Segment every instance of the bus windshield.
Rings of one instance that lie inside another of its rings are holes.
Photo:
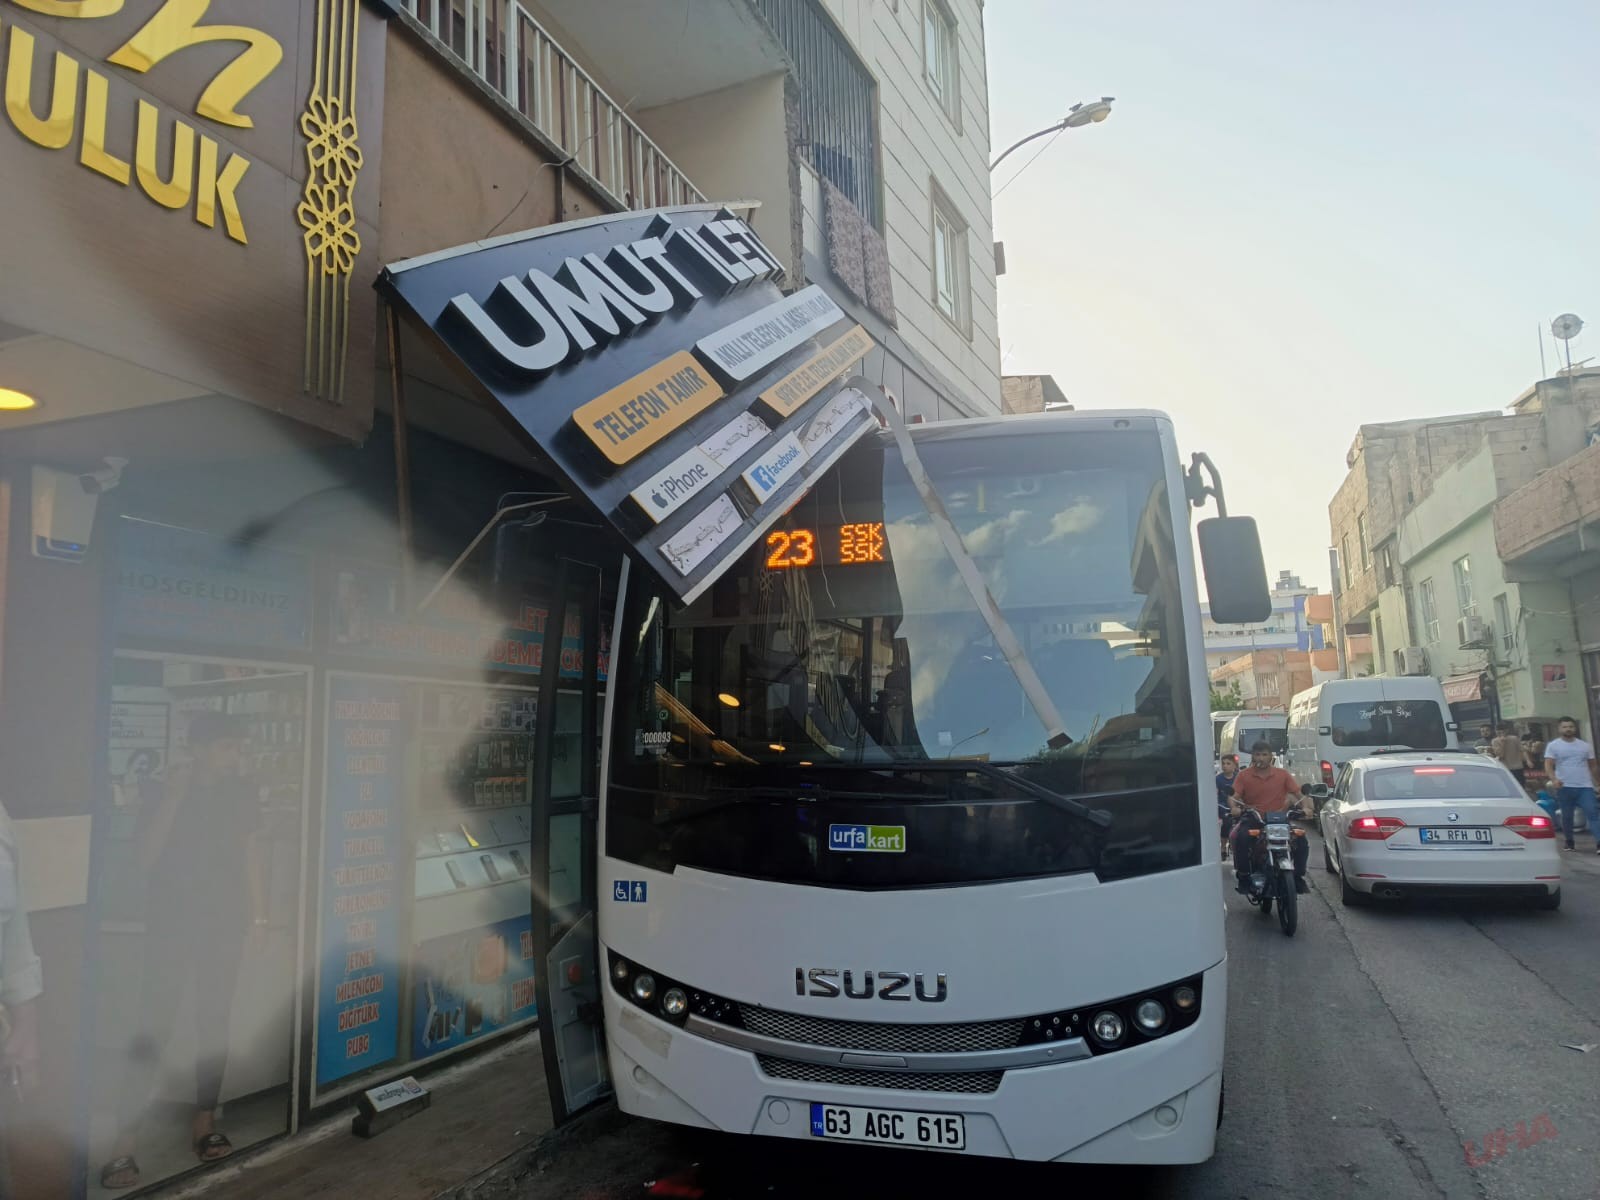
[[[970,805],[974,796],[1040,809],[1012,822],[1019,845],[979,868],[990,876],[1074,869],[1118,873],[1188,862],[1196,851],[1194,725],[1173,528],[1175,514],[1155,433],[1080,431],[1059,437],[967,436],[952,428],[919,441],[919,454],[984,581],[1036,671],[1071,742],[1057,748],[960,577],[896,450],[876,440],[851,452],[700,603],[670,617],[654,598],[643,603],[618,724],[619,783],[653,796],[651,822],[697,810],[715,793],[724,826],[752,818],[726,809],[781,784],[793,791],[808,779],[825,794],[848,793],[864,804]],[[1091,795],[1114,822],[1104,835],[1030,799],[993,768],[1004,767],[1060,795]],[[838,865],[822,850],[811,865]],[[641,848],[612,846],[624,858]],[[896,875],[885,865],[866,873]]]

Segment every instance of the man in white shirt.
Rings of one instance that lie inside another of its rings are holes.
[[[1548,743],[1545,749],[1545,769],[1548,776],[1558,787],[1557,798],[1559,802],[1566,850],[1575,850],[1573,822],[1573,811],[1579,808],[1583,810],[1589,831],[1596,839],[1596,852],[1600,854],[1600,815],[1597,811],[1597,790],[1600,786],[1600,771],[1597,767],[1593,748],[1589,743],[1579,738],[1577,720],[1564,716],[1558,723],[1559,736]]]

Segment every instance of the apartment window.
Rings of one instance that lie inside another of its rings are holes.
[[[1393,560],[1393,550],[1391,545],[1385,545],[1378,552],[1379,585],[1384,588],[1393,586],[1395,579]]]
[[[877,97],[874,80],[818,0],[755,0],[755,5],[771,27],[795,66],[790,75],[795,85],[799,144],[798,151],[822,177],[830,181],[854,203],[876,230],[883,226],[878,152]]]
[[[1373,652],[1373,660],[1378,670],[1382,670],[1382,665],[1385,659],[1384,652],[1384,642],[1380,615],[1374,613],[1372,624]]]
[[[1440,632],[1437,614],[1433,581],[1429,578],[1421,581],[1418,585],[1417,599],[1419,612],[1422,618],[1427,642],[1436,643],[1440,640]]]
[[[1342,535],[1340,554],[1343,583],[1346,590],[1350,588],[1352,579],[1350,561],[1350,553],[1349,534]]]
[[[1476,615],[1476,607],[1473,589],[1469,556],[1463,556],[1453,562],[1453,572],[1460,616],[1469,616]]]
[[[1276,674],[1266,674],[1259,677],[1260,689],[1258,694],[1264,697],[1280,697],[1280,677]]]
[[[1495,629],[1502,651],[1509,655],[1514,648],[1516,632],[1512,626],[1507,594],[1501,593],[1493,600]]]
[[[1357,520],[1357,526],[1359,561],[1363,569],[1370,567],[1370,562],[1364,514],[1359,514]]]
[[[936,184],[932,188],[933,265],[932,270],[933,295],[936,306],[965,335],[969,335],[969,297],[967,259],[967,226],[953,206]]]
[[[952,15],[941,0],[923,0],[924,75],[929,87],[948,117],[959,125],[960,110],[959,83],[959,48],[956,24]]]

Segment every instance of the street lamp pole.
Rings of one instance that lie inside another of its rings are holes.
[[[1079,103],[1072,106],[1065,117],[1059,121],[1024,137],[1011,145],[991,163],[989,169],[992,173],[1004,159],[1021,146],[1040,137],[1056,133],[1069,128],[1077,128],[1088,124],[1102,122],[1109,116],[1114,97],[1102,97],[1096,101]]]

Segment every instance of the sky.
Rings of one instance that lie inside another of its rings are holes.
[[[1269,579],[1285,568],[1328,590],[1329,501],[1346,472],[1345,456],[1361,423],[1505,408],[1540,376],[1540,327],[1569,310],[1593,324],[1572,342],[1573,361],[1600,355],[1600,70],[1600,4],[1551,0],[1534,8],[1437,0],[1246,1],[990,0],[985,9],[994,152],[1059,119],[1074,101],[1115,96],[1106,122],[1063,133],[1011,182],[1047,138],[1018,149],[995,173],[995,237],[1005,243],[1007,272],[998,282],[1003,372],[1051,374],[1079,408],[1150,407],[1172,415],[1182,451],[1206,450],[1221,470],[1229,511],[1259,520]],[[1556,349],[1546,332],[1545,356],[1553,374]]]

